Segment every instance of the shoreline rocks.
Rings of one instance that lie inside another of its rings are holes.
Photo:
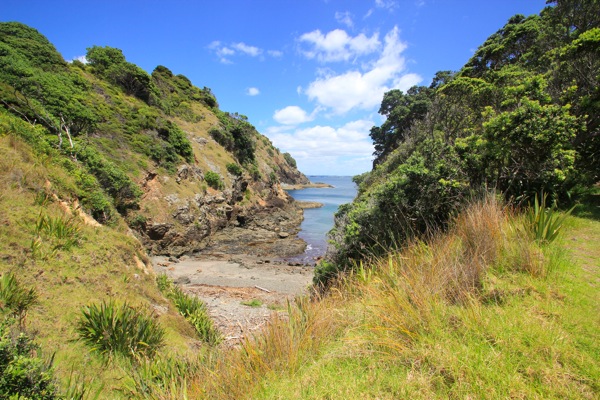
[[[331,188],[335,187],[331,185],[326,183],[318,182],[311,182],[307,184],[288,184],[282,183],[281,185],[283,190],[298,190],[310,188]]]
[[[320,208],[324,206],[324,204],[319,202],[305,201],[296,201],[296,203],[300,208],[305,209],[309,209]]]

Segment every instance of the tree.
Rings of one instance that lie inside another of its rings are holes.
[[[154,84],[149,74],[136,65],[131,63],[127,62],[121,50],[107,46],[105,47],[94,46],[87,49],[86,58],[94,73],[121,87],[126,94],[134,96],[148,103],[158,103],[158,90]]]
[[[487,151],[492,164],[492,177],[496,182],[496,186],[508,196],[519,198],[531,196],[542,191],[549,193],[560,192],[569,175],[573,172],[576,152],[571,148],[571,143],[580,125],[576,117],[570,114],[568,106],[542,105],[539,101],[522,98],[515,110],[497,113],[488,108],[490,119],[483,124],[484,136],[487,141]]]
[[[395,89],[385,93],[379,112],[388,119],[379,127],[373,127],[370,132],[370,136],[373,141],[375,149],[374,155],[375,155],[374,165],[378,164],[393,150],[398,147],[398,144],[407,139],[408,130],[415,121],[423,119],[430,107],[434,90],[428,87],[422,86],[412,86],[405,95],[401,90]]]

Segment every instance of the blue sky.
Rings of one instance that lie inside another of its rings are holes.
[[[528,15],[538,13],[545,5],[545,0],[224,0],[173,1],[143,0],[61,1],[3,0],[0,6],[0,21],[18,21],[36,28],[50,40],[67,61],[82,56],[91,45],[116,47],[122,50],[128,60],[150,72],[158,65],[164,65],[177,74],[185,74],[196,86],[212,88],[223,110],[243,114],[283,152],[289,152],[296,158],[300,170],[310,175],[354,175],[370,170],[373,150],[368,134],[372,125],[381,125],[382,119],[377,112],[384,92],[396,88],[404,90],[415,84],[428,85],[436,71],[459,69],[487,37],[502,27],[511,16],[518,13]]]

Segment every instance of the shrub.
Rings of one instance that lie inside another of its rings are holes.
[[[261,179],[261,174],[257,166],[256,165],[252,165],[250,172],[251,175],[255,182]]]
[[[38,238],[43,235],[51,240],[53,245],[51,250],[59,250],[61,249],[68,250],[72,247],[77,245],[81,239],[81,228],[74,218],[66,218],[62,216],[52,217],[40,214],[35,225],[35,233]]]
[[[234,163],[228,163],[226,167],[228,171],[229,172],[234,175],[237,176],[241,176],[242,174],[242,170],[240,166],[238,164]]]
[[[295,159],[292,157],[290,153],[287,152],[283,154],[285,160],[288,164],[289,165],[294,168],[297,168],[297,164]]]
[[[53,377],[52,362],[44,360],[38,356],[39,348],[28,335],[22,332],[16,335],[11,330],[9,321],[5,321],[0,324],[0,397],[4,399],[37,399],[44,400],[57,398],[57,389]]]
[[[227,150],[230,151],[234,148],[234,140],[230,133],[222,129],[214,127],[209,130],[209,133],[213,139]]]
[[[17,319],[20,327],[23,327],[27,312],[31,306],[37,302],[38,296],[34,288],[25,288],[20,284],[12,273],[5,273],[0,279],[0,294],[1,308],[10,312],[12,317]]]
[[[205,174],[204,179],[208,185],[214,189],[222,189],[223,185],[220,175],[218,173],[211,171],[207,171]]]
[[[549,207],[546,206],[547,197],[547,193],[542,193],[541,198],[536,195],[534,199],[534,205],[528,209],[526,215],[528,223],[528,226],[535,240],[539,243],[550,243],[557,237],[567,216],[572,212],[573,208],[561,216],[556,210],[555,206]]]
[[[110,300],[108,303],[103,302],[99,305],[90,305],[82,309],[82,316],[78,322],[76,329],[81,340],[93,350],[105,356],[121,355],[126,357],[133,358],[140,356],[151,357],[164,345],[164,330],[152,317],[139,308],[135,308],[125,303],[119,305]]]

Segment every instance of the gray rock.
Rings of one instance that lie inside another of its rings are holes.
[[[154,224],[149,228],[147,232],[149,237],[153,240],[159,240],[163,239],[166,234],[171,228],[172,226],[169,224]]]
[[[187,276],[183,276],[176,278],[174,281],[175,284],[187,284],[191,283],[191,281],[189,277]]]

